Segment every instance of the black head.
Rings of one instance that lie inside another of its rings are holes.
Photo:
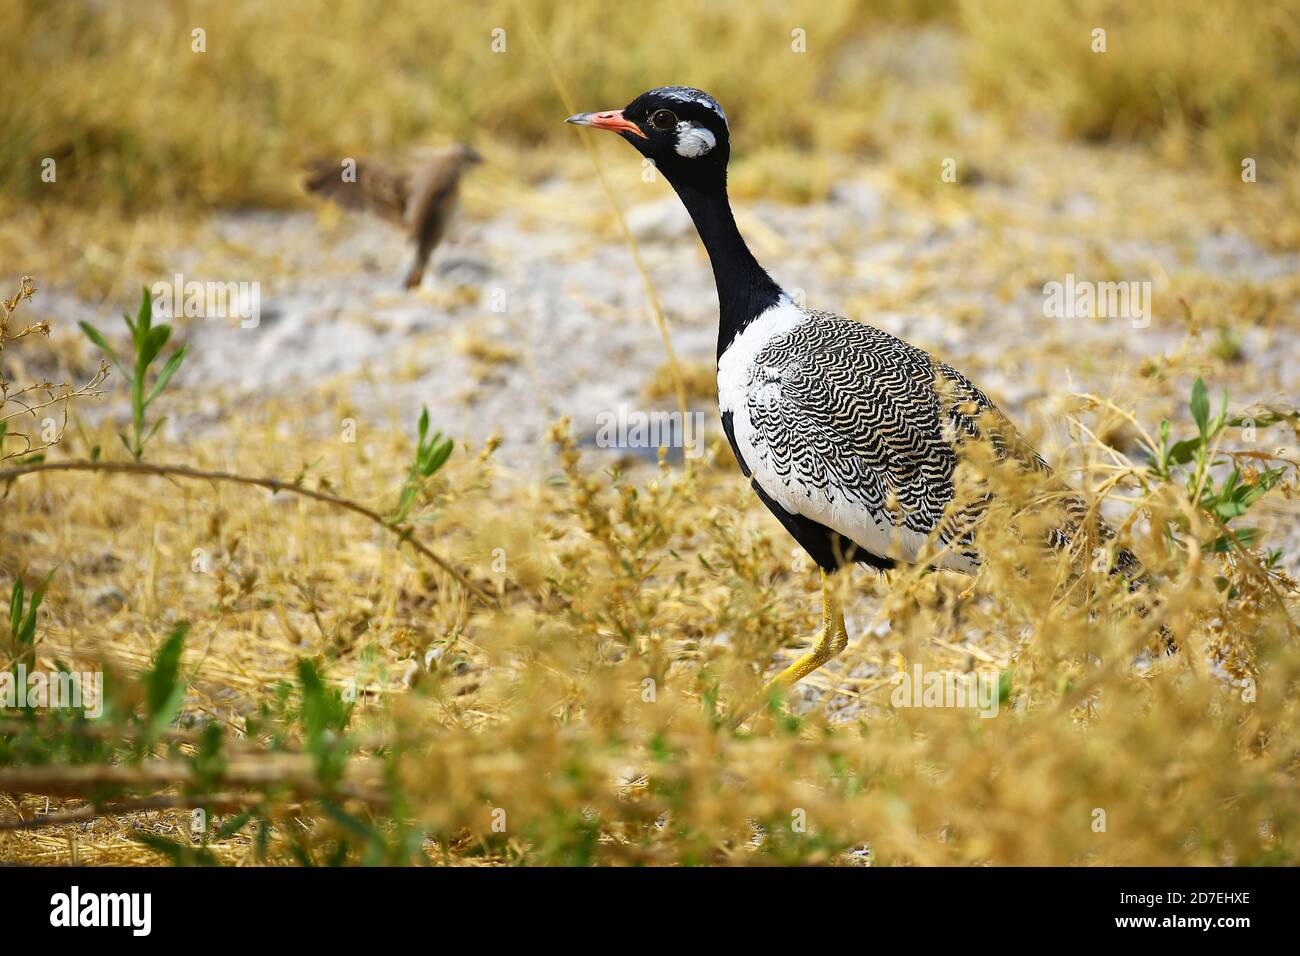
[[[567,122],[617,132],[647,158],[651,159],[670,182],[680,184],[724,178],[729,154],[729,134],[726,116],[718,102],[708,93],[688,87],[660,87],[642,94],[621,110],[579,114],[568,118]]]
[[[715,98],[697,89],[677,86],[655,88],[637,97],[623,109],[569,116],[567,122],[616,132],[654,163],[677,193],[691,217],[710,258],[717,287],[720,312],[718,353],[719,357],[747,325],[781,300],[782,290],[761,267],[747,247],[735,223],[726,192],[726,169],[730,151],[728,120]]]

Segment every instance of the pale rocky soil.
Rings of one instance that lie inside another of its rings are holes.
[[[352,381],[352,398],[362,408],[412,421],[424,403],[445,431],[470,436],[502,433],[507,457],[526,456],[556,416],[571,415],[579,427],[620,403],[646,408],[644,390],[665,357],[627,246],[582,225],[507,213],[486,221],[462,217],[452,238],[440,248],[422,290],[404,294],[396,282],[407,253],[399,235],[379,223],[354,218],[347,229],[322,227],[313,213],[225,213],[213,218],[208,231],[234,262],[214,271],[211,253],[179,250],[173,267],[188,278],[260,282],[261,316],[256,329],[218,318],[179,320],[191,350],[178,384],[209,393],[205,411],[215,417],[228,401],[296,397],[339,376]],[[1240,233],[1206,231],[1171,242],[1117,242],[1107,258],[1121,278],[1155,279],[1155,319],[1144,329],[1125,319],[1046,319],[1040,285],[1010,290],[992,267],[1006,258],[1001,242],[1036,242],[1027,226],[986,236],[972,215],[953,223],[926,222],[866,180],[840,183],[825,205],[793,206],[759,202],[737,206],[758,256],[786,289],[803,291],[806,306],[843,312],[906,338],[963,370],[1024,425],[1036,403],[1054,390],[1110,392],[1114,378],[1135,371],[1142,359],[1177,349],[1185,329],[1158,273],[1192,272],[1227,281],[1259,283],[1300,274],[1300,254],[1267,252]],[[683,364],[711,365],[716,347],[716,301],[708,263],[685,214],[669,194],[661,201],[636,205],[627,212],[672,328],[673,343]],[[1234,406],[1295,395],[1300,378],[1300,349],[1285,329],[1244,329],[1242,382],[1231,382]],[[1076,247],[1081,263],[1093,261],[1094,236],[1059,231],[1041,236],[1044,263]],[[66,322],[86,313],[86,305],[48,288],[40,300],[42,310]],[[592,184],[555,186],[555,192],[596,207],[604,200]],[[990,206],[1029,201],[1008,188],[975,189]],[[1095,202],[1081,192],[1070,200],[1085,217]],[[1043,281],[1062,281],[1065,272],[1042,269]],[[862,308],[883,299],[886,308]]]

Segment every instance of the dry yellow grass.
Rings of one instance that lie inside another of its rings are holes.
[[[221,726],[231,759],[261,760],[287,781],[308,744],[295,668],[305,658],[357,702],[349,725],[356,789],[328,794],[249,786],[219,808],[203,849],[224,863],[316,861],[551,864],[856,863],[891,864],[1295,864],[1300,599],[1285,572],[1261,566],[1295,520],[1296,463],[1250,514],[1263,536],[1249,554],[1178,550],[1159,531],[1174,519],[1193,543],[1220,533],[1182,485],[1147,472],[1139,438],[1184,408],[1191,379],[1257,392],[1255,372],[1231,344],[1241,330],[1264,330],[1275,348],[1295,332],[1296,279],[1228,279],[1180,268],[1162,279],[1161,309],[1190,305],[1188,341],[1114,372],[1115,407],[1053,381],[1044,409],[1074,416],[1073,439],[1054,460],[1094,508],[1106,499],[1158,586],[1147,611],[1083,556],[1037,549],[1037,489],[1014,475],[990,475],[1003,502],[981,541],[991,559],[976,580],[901,570],[884,579],[856,571],[843,582],[852,639],[847,655],[793,694],[794,717],[777,708],[734,733],[722,718],[816,632],[817,572],[752,497],[722,441],[689,467],[620,472],[580,456],[559,426],[545,477],[513,475],[495,463],[487,435],[468,435],[417,500],[415,534],[496,599],[485,603],[365,518],[285,493],[152,476],[49,472],[17,478],[0,506],[0,575],[32,587],[54,567],[35,647],[41,666],[102,667],[119,676],[126,701],[178,620],[186,620],[184,730],[152,744],[150,762],[194,758],[201,726]],[[432,135],[494,137],[497,155],[529,167],[466,197],[484,215],[506,202],[535,210],[542,229],[559,204],[526,186],[567,161],[529,147],[550,142],[563,111],[509,4],[410,3],[377,20],[365,3],[338,3],[323,21],[299,3],[88,7],[21,3],[14,5],[15,34],[29,38],[7,75],[30,95],[0,119],[0,175],[38,207],[13,210],[4,244],[69,286],[116,296],[121,280],[167,273],[169,250],[194,238],[176,211],[215,203],[292,201],[290,170],[305,152],[399,145]],[[990,289],[1002,298],[1075,267],[1102,278],[1118,273],[1105,242],[1174,242],[1193,222],[1223,224],[1285,250],[1300,236],[1286,187],[1159,177],[1117,150],[1101,209],[1067,217],[1042,181],[1027,211],[935,185],[935,156],[960,141],[964,165],[995,184],[1007,171],[1046,178],[1061,155],[965,122],[964,103],[928,91],[889,101],[897,76],[856,52],[898,9],[825,1],[789,8],[659,5],[626,16],[594,3],[532,5],[570,86],[606,106],[659,79],[698,83],[719,93],[755,154],[737,176],[738,195],[817,201],[862,151],[884,156],[868,173],[934,231],[973,223],[976,238],[847,304],[853,314],[937,309],[956,285]],[[156,438],[145,460],[293,480],[387,513],[397,498],[413,448],[400,427],[368,428],[358,443],[299,429],[300,406],[339,422],[356,414],[345,385],[329,381],[293,397],[229,406],[205,431]],[[1153,113],[1124,64],[1101,100],[1073,62],[1043,94],[1083,136],[1172,129],[1193,114],[1214,156],[1253,136],[1285,158],[1296,115],[1288,88],[1259,93],[1279,108]],[[141,809],[0,834],[0,859],[37,863],[160,863],[141,831],[191,846],[190,809]],[[1041,68],[1016,45],[1034,40],[1010,4],[963,5],[976,94],[1021,104],[988,78],[988,57],[1006,55],[1009,81]],[[995,676],[1002,698],[993,720],[967,709],[894,706],[895,677],[914,668]],[[0,809],[5,820],[86,811],[87,801],[4,787],[5,775],[33,770],[9,724],[0,751]],[[51,451],[53,461],[122,455],[112,424],[84,422]],[[488,371],[513,362],[515,351],[468,331],[452,344]],[[185,780],[161,778],[102,798],[187,801]],[[93,368],[93,352],[69,341],[73,316],[55,318],[60,367]],[[768,43],[784,52],[803,18],[811,53],[796,66],[751,54]],[[1221,453],[1297,444],[1293,418],[1250,446],[1226,431]],[[1065,227],[1096,237],[1096,249],[1081,260],[1046,237]],[[211,834],[248,803],[267,824],[261,848],[255,822],[226,838]],[[48,193],[28,175],[43,155],[60,157],[60,192]],[[1252,10],[1228,49],[1245,44],[1285,16]],[[1227,75],[1247,99],[1276,79],[1270,68]],[[1027,334],[996,357],[1009,368],[1047,347]],[[825,257],[847,275],[856,265],[848,238]],[[1179,655],[1154,655],[1160,623],[1178,637]],[[165,413],[192,411],[182,372]],[[902,16],[956,22],[946,3]],[[707,372],[687,366],[691,397],[709,392]],[[207,28],[207,60],[188,48],[194,26]],[[506,25],[508,54],[491,53],[494,26]],[[667,399],[673,389],[659,372],[646,393]],[[1046,366],[1109,358],[1062,353]],[[141,216],[124,228],[119,210],[161,209]],[[1263,461],[1242,457],[1251,483]]]
[[[799,720],[762,718],[748,732],[731,733],[712,714],[746,697],[780,648],[799,642],[815,628],[815,575],[758,507],[738,508],[743,485],[721,444],[695,468],[629,480],[586,470],[558,429],[563,480],[523,490],[494,472],[490,456],[464,449],[421,499],[436,546],[501,598],[499,611],[470,600],[446,575],[401,557],[371,526],[312,503],[219,485],[53,473],[19,480],[6,506],[6,553],[21,554],[27,577],[58,564],[40,631],[39,660],[143,668],[173,620],[194,622],[182,668],[191,685],[185,713],[240,731],[304,656],[321,661],[333,681],[361,689],[353,731],[383,745],[433,861],[571,863],[836,862],[846,850],[868,843],[876,863],[1112,864],[1293,863],[1296,690],[1300,669],[1292,583],[1206,554],[1185,559],[1137,525],[1129,534],[1162,586],[1150,620],[1132,614],[1133,597],[1018,538],[1033,526],[997,517],[984,542],[993,558],[976,582],[900,571],[887,582],[859,573],[847,592],[879,596],[871,618],[849,603],[854,641],[842,665],[813,679],[824,703]],[[274,418],[239,441],[153,449],[158,458],[254,473],[289,474],[314,461],[308,482],[378,507],[395,494],[403,442],[284,441],[284,420]],[[135,826],[176,837],[188,833],[189,813],[163,812],[0,837],[0,857],[34,861],[145,862],[139,846],[123,837]],[[1009,674],[1000,716],[986,721],[970,710],[890,707],[894,673],[913,666]],[[291,837],[325,855],[342,833],[336,823],[318,818],[304,831],[286,820],[269,840],[269,860],[285,858]],[[1139,501],[1158,519],[1187,505],[1176,487],[1157,482]],[[1177,633],[1183,653],[1143,662],[1157,619]],[[211,847],[226,862],[252,861],[250,838],[238,836]],[[1112,482],[1114,453],[1092,445],[1098,465],[1083,486]],[[1017,478],[997,488],[1010,505],[1030,495]],[[29,797],[4,803],[27,816],[48,806]],[[826,719],[848,706],[858,717],[846,723]],[[408,691],[399,676],[409,667],[421,676]],[[1234,596],[1214,584],[1217,574],[1234,583]],[[264,719],[254,741],[280,726]]]
[[[313,1],[94,5],[9,0],[8,86],[19,91],[0,118],[0,180],[8,194],[43,204],[107,204],[118,209],[296,202],[290,171],[312,155],[376,151],[447,137],[531,147],[560,142],[562,105],[524,23],[531,19],[569,86],[598,104],[623,104],[633,93],[660,82],[686,83],[714,91],[743,129],[756,165],[741,180],[791,198],[820,198],[827,178],[814,156],[828,152],[874,156],[896,138],[898,123],[925,123],[932,138],[961,138],[963,102],[936,98],[908,117],[892,107],[895,91],[923,87],[955,66],[924,51],[915,63],[890,56],[899,29],[930,22],[957,36],[975,100],[1016,120],[1028,113],[1036,136],[1044,124],[1085,139],[1156,139],[1164,156],[1180,161],[1199,154],[1235,168],[1246,155],[1260,160],[1262,176],[1279,183],[1298,158],[1300,84],[1295,83],[1300,16],[1295,2],[1244,5],[1220,0],[1189,9],[1173,0],[1134,6],[1109,0],[1033,5],[988,0],[882,4],[860,0],[804,0],[780,4],[663,2],[636,8],[595,2],[402,0],[378,15],[365,2],[337,2],[323,11]],[[1109,52],[1093,53],[1091,30],[1108,29]],[[57,164],[57,187],[41,178],[49,159]]]
[[[285,203],[295,196],[284,172],[316,153],[384,150],[433,136],[537,145],[558,139],[563,106],[545,76],[541,52],[532,43],[514,0],[481,3],[401,1],[379,15],[365,2],[334,3],[326,16],[314,2],[147,4],[101,8],[12,0],[9,21],[14,43],[6,80],[30,94],[13,102],[0,123],[5,186],[41,202],[110,201],[129,208],[222,203]],[[714,89],[753,133],[756,141],[805,147],[834,138],[842,150],[867,144],[879,77],[851,53],[881,19],[873,3],[843,0],[789,6],[663,3],[636,10],[585,0],[575,3],[545,1],[525,5],[572,87],[600,102],[622,102],[656,78]],[[58,191],[43,188],[40,163],[51,156],[61,171]],[[805,30],[809,55],[791,50],[795,29]],[[202,30],[203,52],[195,52],[195,30]],[[753,49],[770,49],[769,57],[748,57]]]
[[[1011,118],[1023,117],[1025,135],[1047,124],[1069,135],[1093,141],[1153,141],[1161,156],[1178,163],[1204,158],[1234,174],[1245,160],[1252,157],[1272,182],[1284,182],[1300,160],[1300,5],[1292,0],[1264,5],[1244,5],[1226,0],[1210,0],[1190,6],[1173,0],[1151,0],[1138,4],[1101,0],[1026,5],[1002,0],[965,0],[961,19],[970,37],[968,68],[977,103],[998,103]]]

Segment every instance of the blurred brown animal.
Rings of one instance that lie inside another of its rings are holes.
[[[414,259],[403,277],[403,288],[412,289],[419,285],[429,258],[441,240],[457,204],[460,176],[467,167],[482,162],[479,154],[469,146],[458,145],[441,149],[416,149],[394,163],[365,158],[354,162],[322,159],[309,163],[304,186],[309,192],[329,199],[346,209],[362,211],[378,215],[404,230],[415,247]]]

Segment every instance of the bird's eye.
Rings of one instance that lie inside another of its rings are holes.
[[[674,113],[666,109],[660,109],[651,115],[650,120],[651,125],[656,129],[662,131],[668,130],[676,126],[677,122],[677,118]]]

